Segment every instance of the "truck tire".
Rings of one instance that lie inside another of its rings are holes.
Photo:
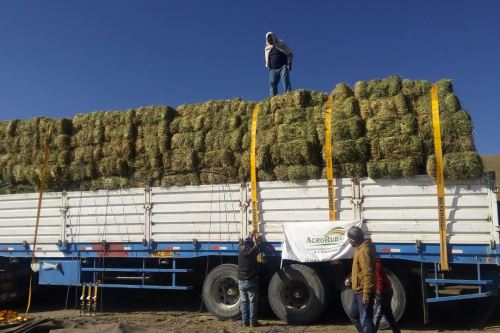
[[[224,320],[235,319],[241,316],[240,307],[240,298],[238,284],[238,269],[237,265],[231,264],[223,264],[214,268],[207,276],[204,282],[202,294],[204,303],[209,312],[211,313],[219,319]]]
[[[325,283],[320,275],[313,269],[307,266],[298,264],[292,264],[292,265],[284,267],[273,275],[268,288],[268,298],[271,307],[276,316],[287,323],[302,324],[306,324],[311,322],[318,318],[323,312],[328,299],[328,284]]]
[[[385,269],[387,275],[391,283],[393,291],[393,297],[391,303],[392,310],[396,321],[399,321],[403,315],[406,308],[407,298],[407,294],[405,289],[399,278],[391,271],[389,269]],[[341,301],[345,312],[349,316],[350,311],[353,298],[353,293],[352,289],[344,287],[341,292]],[[379,329],[385,329],[389,328],[389,325],[385,319],[385,317],[383,317],[380,323]]]

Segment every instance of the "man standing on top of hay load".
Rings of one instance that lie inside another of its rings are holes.
[[[274,32],[267,32],[266,37],[265,58],[266,66],[270,71],[269,75],[270,91],[270,96],[275,96],[278,92],[278,86],[280,78],[286,92],[291,91],[291,87],[289,73],[292,69],[292,63],[293,55],[283,40],[278,39]]]

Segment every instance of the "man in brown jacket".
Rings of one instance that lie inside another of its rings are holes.
[[[352,286],[354,294],[351,310],[349,316],[358,331],[358,332],[369,333],[375,332],[373,321],[373,303],[376,285],[376,276],[375,263],[376,259],[375,248],[369,239],[365,239],[364,234],[361,228],[355,226],[350,228],[347,235],[350,243],[355,249],[352,269],[351,280],[346,280],[346,286]]]

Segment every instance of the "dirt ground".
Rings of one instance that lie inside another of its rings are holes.
[[[89,316],[80,314],[78,299],[80,295],[74,288],[52,287],[41,287],[34,296],[30,317],[34,319],[48,318],[69,320],[83,326],[85,332],[102,332],[104,327],[114,324],[126,325],[125,329],[116,330],[119,332],[215,332],[228,333],[243,332],[313,332],[355,332],[338,302],[334,302],[323,316],[316,323],[305,326],[285,324],[276,318],[268,307],[264,306],[260,308],[259,320],[262,326],[257,328],[243,328],[238,320],[232,321],[221,321],[207,312],[202,305],[199,291],[181,292],[169,292],[126,290],[105,290],[98,305],[95,315]],[[460,304],[442,304],[430,308],[431,322],[425,326],[422,322],[422,310],[415,300],[409,304],[407,312],[400,323],[404,332],[465,332],[478,330],[486,312],[494,305],[494,312],[485,323],[484,330],[490,332],[500,332],[500,307],[491,300],[490,302],[472,302]],[[24,308],[23,301],[11,306],[22,312]]]

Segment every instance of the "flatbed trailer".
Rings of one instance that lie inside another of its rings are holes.
[[[44,193],[36,243],[34,239],[38,200],[37,193],[0,195],[0,262],[5,268],[14,263],[30,264],[33,253],[37,261],[33,266],[38,275],[38,284],[75,286],[82,289],[82,298],[95,295],[99,288],[129,288],[183,290],[192,289],[195,280],[203,283],[203,299],[208,310],[221,319],[233,319],[239,316],[239,295],[237,285],[237,251],[240,239],[250,232],[252,219],[250,183],[160,188],[150,187],[121,190]],[[447,272],[440,270],[440,248],[436,186],[432,179],[426,176],[419,176],[408,179],[335,179],[334,185],[336,220],[361,220],[362,227],[375,244],[377,252],[388,270],[395,294],[392,305],[398,320],[405,311],[409,290],[421,290],[424,306],[429,303],[497,296],[500,260],[498,215],[494,174],[486,174],[482,179],[459,183],[447,183],[445,188],[448,258],[451,269]],[[341,290],[342,302],[346,310],[350,305],[351,292],[342,283],[351,270],[349,259],[331,263],[301,263],[282,260],[283,225],[322,222],[335,225],[329,218],[327,180],[312,180],[303,183],[283,182],[258,182],[259,228],[266,260],[262,263],[261,290],[266,291],[272,309],[279,318],[291,323],[307,323],[313,321],[327,308],[333,289]],[[462,286],[466,292],[451,295],[445,290]],[[420,284],[414,285],[416,276]]]

